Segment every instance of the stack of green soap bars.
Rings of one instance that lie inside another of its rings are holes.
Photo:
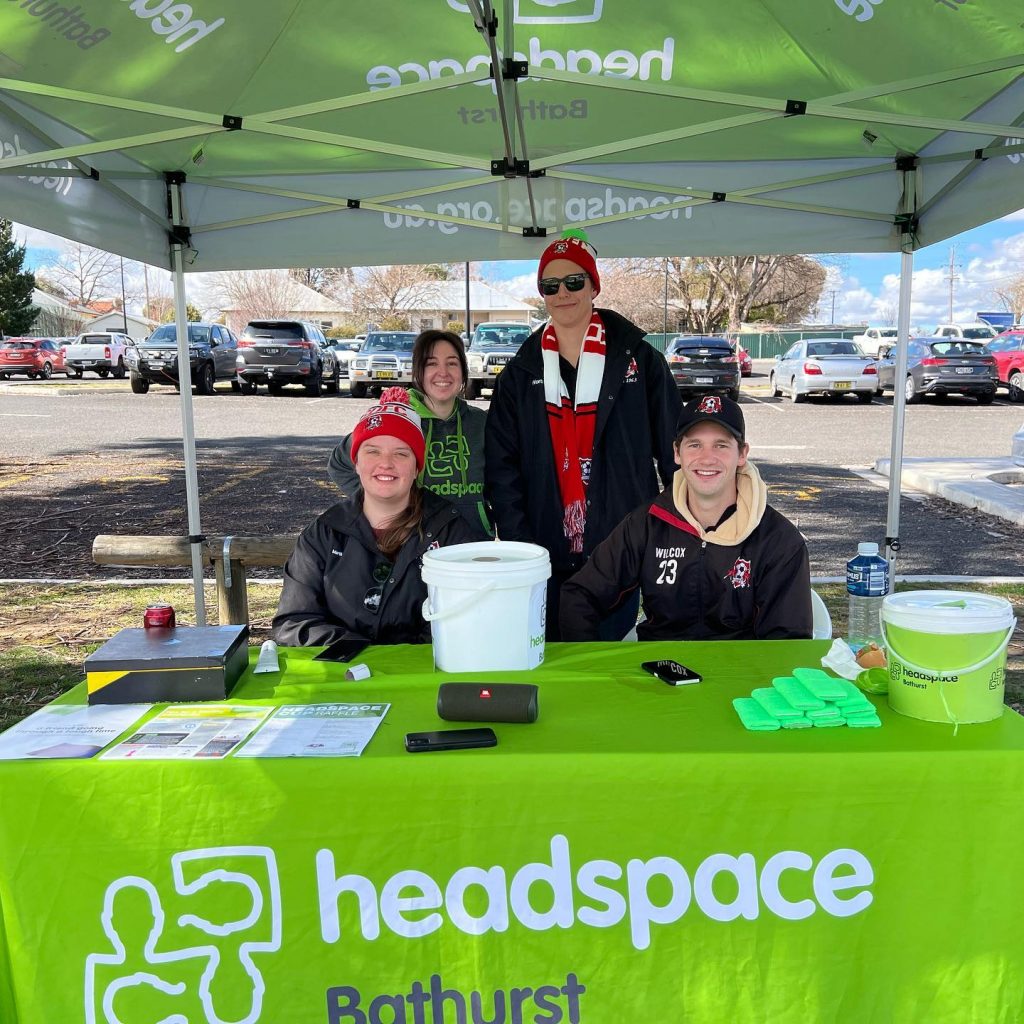
[[[831,728],[846,726],[853,728],[876,728],[882,726],[875,707],[859,688],[847,680],[831,676],[818,668],[795,668],[791,676],[773,678],[772,686],[755,689],[749,697],[733,699],[733,705],[744,727],[751,731],[773,731],[781,729]]]

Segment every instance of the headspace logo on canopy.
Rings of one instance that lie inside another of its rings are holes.
[[[63,176],[51,176],[32,174],[18,175],[20,180],[24,180],[34,185],[39,185],[48,190],[54,190],[60,195],[67,197],[75,180],[71,177]],[[29,155],[31,151],[25,149],[18,134],[16,132],[10,141],[0,136],[0,159],[7,159]],[[71,169],[72,165],[68,162],[48,161],[35,166],[56,169]]]
[[[834,849],[816,863],[809,854],[794,850],[779,851],[759,865],[753,854],[715,853],[703,859],[692,874],[677,860],[668,856],[629,860],[625,866],[610,860],[590,860],[573,869],[568,839],[559,833],[550,840],[550,861],[524,864],[510,879],[504,867],[459,867],[443,886],[428,874],[416,869],[401,870],[385,880],[379,890],[369,878],[358,874],[337,875],[334,852],[324,848],[315,855],[322,937],[326,943],[336,943],[342,938],[342,911],[366,941],[379,938],[382,925],[400,938],[417,939],[437,931],[447,922],[469,935],[507,932],[513,919],[532,932],[577,926],[609,928],[627,919],[633,948],[645,951],[652,942],[652,926],[667,926],[680,920],[692,906],[709,919],[722,922],[757,919],[763,912],[785,920],[805,920],[820,910],[835,918],[851,917],[865,910],[872,902],[873,868],[865,855],[853,849]],[[727,883],[730,896],[720,896]]]
[[[225,23],[225,18],[221,17],[208,23],[193,16],[193,7],[187,3],[180,3],[173,0],[121,0],[130,4],[130,10],[140,19],[149,21],[152,32],[166,37],[165,42],[169,44],[182,40],[175,48],[175,52],[182,52],[194,44],[212,33]]]

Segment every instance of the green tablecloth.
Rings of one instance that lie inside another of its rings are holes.
[[[437,683],[451,677],[431,672],[430,647],[370,649],[371,681],[344,683],[343,667],[312,662],[310,651],[283,651],[284,676],[245,676],[234,696],[254,703],[387,700],[394,705],[361,759],[230,760],[212,763],[65,761],[0,763],[0,1021],[6,1024],[205,1022],[379,1024],[622,1022],[1011,1022],[1024,1016],[1024,900],[1018,867],[1024,824],[1024,721],[1008,710],[997,722],[953,729],[902,718],[880,705],[883,729],[746,733],[729,702],[799,665],[817,665],[826,643],[554,645],[540,671],[476,677],[540,683],[540,720],[532,726],[497,725],[498,748],[411,756],[402,749],[406,731],[443,728],[434,711]],[[705,683],[674,690],[639,670],[641,660],[672,656],[704,673]]]

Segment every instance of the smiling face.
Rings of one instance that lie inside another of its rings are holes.
[[[703,421],[693,426],[675,446],[675,462],[682,469],[687,485],[688,495],[703,508],[720,506],[722,511],[736,500],[736,471],[746,464],[749,446],[738,442],[735,436],[718,423]]]
[[[575,292],[569,292],[563,283],[555,295],[543,297],[547,312],[556,328],[569,328],[578,327],[589,322],[593,314],[593,301],[594,297],[593,284],[588,276],[582,289]],[[584,273],[583,268],[569,260],[560,258],[551,261],[544,267],[543,278],[562,278],[571,274]]]
[[[378,501],[403,503],[407,500],[417,475],[416,457],[413,451],[404,441],[389,435],[377,435],[364,441],[358,448],[355,468],[365,495]]]
[[[425,360],[422,377],[423,391],[428,403],[446,405],[454,400],[461,391],[464,383],[461,361],[454,345],[444,340],[438,340],[431,349]]]

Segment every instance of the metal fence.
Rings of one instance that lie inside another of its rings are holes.
[[[794,342],[809,338],[851,339],[860,332],[853,330],[814,330],[798,331],[794,330],[757,333],[742,333],[737,338],[753,359],[773,358],[785,352]],[[657,333],[646,334],[646,341],[659,351],[664,353],[668,342],[679,335],[677,331],[669,334]]]

